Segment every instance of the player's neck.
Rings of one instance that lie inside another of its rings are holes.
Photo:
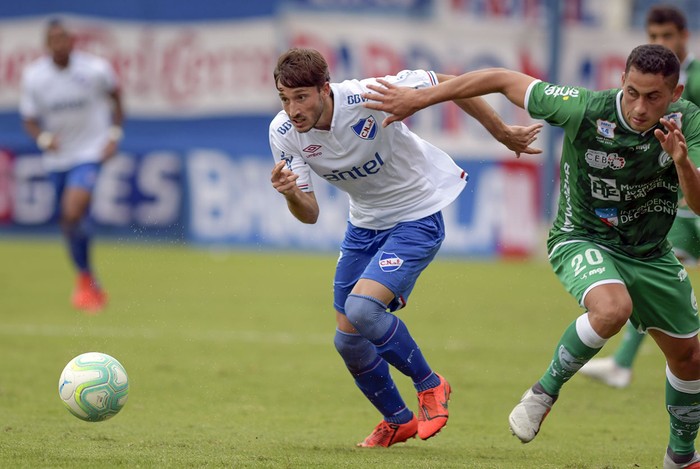
[[[331,91],[328,96],[329,97],[324,98],[324,109],[320,118],[315,126],[316,129],[322,130],[329,131],[331,128],[334,110],[334,101],[333,92]]]
[[[70,62],[70,58],[69,56],[65,58],[59,58],[53,57],[52,60],[55,66],[60,69],[64,69],[67,68]]]

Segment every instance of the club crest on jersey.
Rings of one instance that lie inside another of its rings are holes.
[[[664,116],[663,118],[673,122],[680,128],[682,128],[682,113],[680,112],[674,112]]]
[[[597,119],[597,133],[603,137],[613,139],[615,136],[615,132],[616,124],[608,121]]]
[[[377,123],[375,118],[371,115],[366,118],[359,119],[356,123],[351,126],[352,130],[361,138],[367,140],[371,140],[375,138],[377,131]]]
[[[659,163],[660,167],[664,168],[670,166],[673,162],[672,158],[666,151],[662,151],[660,155],[659,156]]]
[[[382,252],[379,260],[379,266],[383,272],[391,272],[395,271],[399,269],[403,263],[403,260],[398,257],[395,253]]]
[[[617,208],[600,208],[595,210],[596,215],[606,224],[610,226],[618,226],[619,220]]]

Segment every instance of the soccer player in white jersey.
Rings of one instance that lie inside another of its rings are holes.
[[[467,174],[444,152],[415,135],[404,124],[381,128],[385,113],[364,109],[361,97],[371,79],[331,83],[327,63],[321,54],[312,49],[290,49],[279,58],[273,77],[284,109],[271,122],[269,132],[271,149],[276,162],[271,175],[272,186],[285,197],[290,212],[303,223],[316,223],[319,211],[310,176],[312,171],[350,196],[350,211],[345,238],[342,243],[334,281],[334,302],[337,324],[334,344],[359,388],[384,418],[358,447],[389,446],[417,436],[425,440],[438,433],[447,422],[450,384],[432,370],[404,323],[393,312],[403,307],[420,274],[434,258],[445,236],[441,210],[459,196],[467,181]],[[538,124],[529,127],[506,126],[482,99],[455,101],[460,107],[474,116],[498,139],[517,153],[540,153],[529,147],[542,127]],[[400,86],[427,87],[452,77],[422,70],[412,70],[385,79]],[[406,405],[390,375],[389,364],[411,378],[418,394],[418,418]]]
[[[76,287],[72,296],[72,304],[78,309],[91,313],[99,312],[106,304],[106,295],[96,279],[90,262],[89,249],[91,237],[87,219],[92,195],[101,164],[116,153],[122,134],[123,115],[116,73],[106,60],[86,53],[73,50],[74,37],[60,20],[51,20],[46,31],[46,45],[49,53],[28,65],[23,74],[20,110],[26,132],[32,137],[43,152],[43,163],[55,188],[61,227],[67,242],[70,257],[77,271]]]

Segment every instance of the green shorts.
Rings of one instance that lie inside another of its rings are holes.
[[[693,215],[683,216],[679,210],[679,214],[675,219],[671,229],[667,236],[673,247],[674,253],[681,257],[688,258],[694,262],[700,259],[700,217]]]
[[[554,271],[568,292],[573,295],[582,306],[587,293],[596,286],[608,283],[621,283],[625,285],[633,302],[633,311],[629,321],[641,332],[651,329],[658,329],[671,336],[684,338],[695,336],[700,328],[700,321],[697,304],[690,279],[684,267],[671,252],[657,259],[647,260],[639,260],[610,250],[590,241],[570,240],[555,245],[548,256]]]

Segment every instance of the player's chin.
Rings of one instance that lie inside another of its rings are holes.
[[[300,125],[294,124],[294,127],[297,132],[301,133],[305,133],[310,131],[312,127],[308,125]]]

